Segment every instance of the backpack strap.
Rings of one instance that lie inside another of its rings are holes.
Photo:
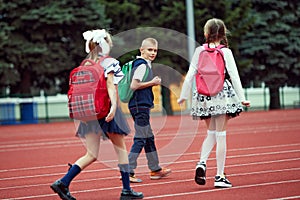
[[[225,61],[224,56],[224,54],[222,50],[221,49],[226,47],[227,46],[221,44],[217,46],[218,51],[222,54],[224,60],[225,66],[224,65],[225,69],[225,79],[229,80],[231,83],[231,79],[227,70]]]
[[[148,65],[147,61],[145,59],[141,58],[135,58],[137,59],[133,60],[133,64],[132,65],[133,67],[137,67],[142,64]]]
[[[100,56],[100,58],[99,58],[97,63],[101,66],[103,66],[101,64],[106,58],[110,58],[110,56]]]
[[[91,63],[93,65],[97,64],[96,63],[94,60],[90,59],[85,59],[81,62],[80,66],[87,66],[87,63]]]
[[[225,48],[225,45],[221,44],[217,46],[217,49],[221,50],[219,49],[224,48]]]
[[[111,56],[101,56],[98,60],[97,62],[96,62],[93,60],[89,58],[84,59],[81,63],[80,65],[82,66],[86,66],[86,63],[91,63],[93,65],[97,64],[95,63],[99,64],[101,67],[101,62],[105,59]]]
[[[209,47],[207,43],[205,43],[204,45],[203,43],[204,50],[208,51],[212,51],[217,50],[222,54],[223,57],[223,52],[220,50],[226,46],[222,44],[221,44],[216,47],[213,48]]]

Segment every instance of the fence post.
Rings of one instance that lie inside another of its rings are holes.
[[[284,97],[284,87],[279,88],[281,89],[281,103],[282,101],[281,105],[283,105],[280,107],[284,109],[285,108]]]
[[[248,99],[248,95],[247,88],[245,88],[244,92],[245,90],[245,97],[247,101]],[[248,107],[245,107],[245,111],[248,111]]]
[[[45,101],[45,109],[46,119],[46,123],[49,123],[49,119],[48,104],[48,97],[46,92],[44,93]]]
[[[263,89],[264,103],[264,110],[267,110],[266,95],[266,89],[265,85],[263,85]]]

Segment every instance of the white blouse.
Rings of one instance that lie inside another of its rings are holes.
[[[245,97],[244,93],[237,68],[232,52],[229,48],[222,48],[221,50],[223,51],[226,68],[230,77],[232,84],[233,87],[237,95],[241,101],[245,101]],[[200,47],[197,47],[192,58],[192,60],[190,64],[189,69],[184,81],[181,92],[180,99],[188,99],[189,96],[191,91],[194,78],[197,72],[197,66],[200,52],[204,49],[201,45]]]
[[[112,58],[110,57],[103,60],[102,65],[104,68],[104,73],[106,78],[108,74],[109,73],[113,71],[114,73],[114,83],[116,86],[119,82],[124,76],[124,75],[119,64],[119,61],[114,58]]]

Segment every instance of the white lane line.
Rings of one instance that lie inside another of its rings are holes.
[[[21,139],[17,140],[12,138],[12,140],[6,141],[1,141],[0,143],[1,147],[4,145],[14,145],[28,143],[46,142],[65,141],[77,140],[79,139],[73,136],[71,136],[69,137],[66,136],[62,138],[56,138],[58,137],[53,138],[49,138],[33,139]]]
[[[286,180],[277,182],[269,183],[271,182],[265,183],[251,184],[247,185],[235,186],[232,188],[225,188],[225,190],[231,190],[255,187],[274,185],[290,183],[295,183],[300,182],[299,178],[298,180]],[[209,190],[206,190],[193,192],[181,193],[163,194],[165,195],[150,196],[143,198],[146,199],[154,199],[168,197],[181,196],[185,195],[183,196],[194,194],[198,194],[212,192],[218,192],[224,190],[224,189],[213,189]],[[162,185],[179,183],[188,182],[194,181],[194,179],[184,179],[182,180],[160,182],[144,184],[137,184],[133,186],[133,188],[138,187],[145,187]],[[110,187],[106,188],[99,188],[84,190],[76,191],[72,191],[71,190],[72,194],[85,193],[103,191],[118,189],[121,189],[121,187]],[[13,200],[27,199],[48,197],[53,196],[57,196],[54,194],[45,194],[43,195],[27,196],[8,198],[10,199],[1,199],[4,200],[8,200],[15,199]],[[255,172],[255,174],[260,174],[276,173],[280,172],[289,171],[296,171],[300,170],[300,168],[293,168],[289,169],[273,170],[259,171]],[[252,175],[254,174],[252,171],[251,173],[247,173],[233,174],[230,175],[231,177],[236,176],[247,176]],[[208,179],[212,179],[215,177],[208,177]]]
[[[243,148],[233,149],[228,149],[227,152],[244,151],[252,150],[256,150],[274,148],[278,148],[289,147],[300,146],[300,143],[297,143],[293,144],[274,145],[268,146],[260,146]],[[20,168],[6,169],[0,170],[0,173],[3,173],[15,171],[16,171],[37,170],[49,168],[65,167],[68,165],[64,164],[62,164],[58,165],[42,166],[34,167]],[[186,153],[186,151],[183,155],[179,154],[176,154],[162,155],[159,157],[171,157],[184,156],[195,155],[199,155],[199,152],[194,152]],[[251,156],[255,156],[263,154],[268,154],[266,155],[272,154],[276,154],[276,153],[273,152],[269,153],[265,153],[251,154],[247,154],[239,155],[236,157],[246,156],[244,157]],[[105,161],[99,161],[93,164],[108,163],[117,162],[117,160],[107,160]],[[140,155],[142,156],[138,159],[146,159],[144,155]],[[235,158],[235,156],[227,156],[227,158]],[[212,158],[208,159],[211,160],[216,159],[212,157]],[[296,152],[300,150],[295,150]],[[167,164],[171,164],[169,163],[164,163]],[[212,154],[214,152],[213,150]]]
[[[18,148],[22,147],[26,147],[39,146],[51,145],[68,144],[78,143],[81,141],[79,140],[75,140],[73,139],[71,140],[64,141],[62,140],[53,141],[49,142],[51,141],[45,142],[41,142],[27,143],[23,142],[25,143],[17,144],[2,145],[1,144],[0,149],[15,148],[18,147]]]
[[[72,137],[72,139],[64,138],[61,139],[61,140],[57,140],[49,139],[49,143],[48,141],[44,139],[38,140],[31,140],[17,141],[16,143],[8,144],[5,142],[0,142],[0,152],[13,151],[20,151],[37,149],[31,146],[39,146],[39,148],[52,148],[45,145],[48,144],[53,144],[55,145],[67,143],[80,143],[80,140]],[[266,130],[269,132],[273,134],[274,131],[285,130],[283,131],[292,130],[296,130],[293,128],[297,128],[297,130],[300,125],[296,125],[298,126],[278,126],[272,127],[270,130],[270,127],[254,127],[239,129],[241,130],[237,129],[230,130],[230,135],[248,134],[259,133],[265,133],[265,132],[261,130]],[[179,129],[176,131],[166,131],[160,132],[156,134],[156,140],[169,140],[175,137],[177,138],[201,137],[205,137],[205,133],[192,131],[186,131],[183,133],[177,131],[181,130]],[[128,140],[132,141],[132,134],[126,138],[127,142]],[[63,142],[61,141],[63,140],[67,140],[67,142]],[[10,143],[12,142],[7,142]]]
[[[296,199],[300,199],[300,196],[289,196],[287,197],[283,197],[279,198],[269,199],[270,200],[285,200]]]
[[[231,168],[245,166],[262,165],[278,163],[283,162],[287,162],[296,161],[300,160],[300,158],[294,158],[292,159],[288,159],[269,161],[257,162],[240,164],[230,165],[226,166],[226,168]],[[46,177],[59,175],[63,175],[66,173],[57,173],[55,174],[44,174],[40,175],[17,177],[13,177],[16,179],[35,178]],[[82,179],[72,181],[75,183],[78,182],[88,182],[98,180],[106,180],[115,179],[115,176],[111,177],[105,177],[93,179]],[[14,189],[19,188],[23,188],[34,187],[39,186],[44,184],[37,184],[35,185],[25,185],[6,187],[0,188],[0,190]],[[106,168],[108,169],[92,170],[88,170],[81,172],[84,173],[96,173],[105,171],[109,171],[112,169]],[[185,169],[173,171],[172,173],[184,173],[189,172],[191,171],[190,167],[189,169]],[[300,168],[286,168],[288,169],[276,170],[272,170],[272,172],[276,171],[280,171],[291,170],[295,169],[299,170]],[[0,181],[9,180],[11,180],[11,178],[3,178],[5,179],[0,179]],[[250,172],[251,175],[252,174],[256,174],[256,172]],[[211,167],[211,169],[216,169],[216,167]],[[245,173],[243,174],[248,175],[249,173]],[[233,174],[229,175],[232,176],[236,176]],[[183,163],[179,163],[177,164],[181,164]],[[117,168],[114,169],[117,170]],[[145,172],[144,175],[146,174]]]
[[[176,193],[161,195],[145,197],[144,199],[155,199],[168,197],[181,196],[191,195],[204,193],[215,192],[219,192],[225,190],[233,190],[249,188],[253,187],[257,187],[266,186],[275,185],[291,183],[295,183],[300,182],[300,180],[287,180],[278,182],[269,183],[271,182],[265,183],[255,184],[247,185],[237,186],[230,188],[226,188],[215,190],[217,189],[213,189],[201,191],[190,192],[184,193]]]
[[[249,154],[245,154],[233,156],[227,156],[227,159],[239,158],[248,157],[254,157],[261,156],[270,155],[287,154],[300,152],[300,150],[291,150],[289,151],[285,151],[269,152],[263,153]],[[0,181],[7,180],[21,179],[28,178],[40,177],[51,176],[51,174],[41,174],[40,175],[28,176],[21,176],[5,178],[0,178]],[[177,164],[188,163],[198,161],[193,159],[194,160],[186,160],[167,163],[161,163],[162,165]],[[112,170],[112,169],[116,170],[118,168],[107,168],[105,169],[100,169],[101,171]],[[86,173],[89,172],[100,171],[98,170],[90,170],[86,171],[82,171]],[[5,170],[1,170],[2,173],[9,172],[10,170]],[[48,168],[46,167],[42,167],[38,168],[34,168],[34,169],[38,169],[39,170],[43,168]],[[113,161],[104,161],[101,163],[108,163]],[[55,173],[57,174],[52,174],[53,175],[59,175],[64,173]],[[210,158],[207,160],[213,160],[216,158]],[[141,165],[138,167],[144,167],[147,165]],[[299,160],[300,158],[296,158],[292,160]],[[249,165],[249,163],[248,163],[245,165]],[[22,170],[26,171],[26,169],[24,169]],[[12,170],[10,171],[15,171],[17,170]],[[256,162],[254,163],[258,163],[260,162]],[[30,169],[31,171],[33,168]],[[270,161],[268,162],[273,162],[271,161]],[[227,166],[225,167],[230,167],[228,166]]]

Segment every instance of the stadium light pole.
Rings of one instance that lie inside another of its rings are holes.
[[[187,32],[188,36],[187,43],[188,51],[189,63],[191,62],[192,58],[195,48],[195,33],[194,16],[194,1],[192,0],[186,0],[186,12],[187,28]],[[187,105],[187,109],[190,109],[191,107],[191,100],[189,97]],[[195,83],[193,83],[193,87],[195,87]]]
[[[192,57],[195,49],[195,33],[194,16],[194,9],[193,0],[186,0],[186,11],[187,27],[188,41],[187,39],[188,51],[189,61],[191,62]]]

